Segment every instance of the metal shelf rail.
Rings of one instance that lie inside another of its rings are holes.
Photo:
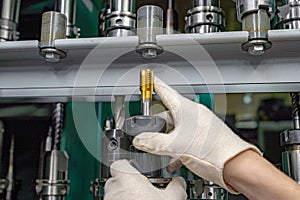
[[[138,71],[146,66],[154,69],[155,74],[183,94],[188,95],[195,93],[233,93],[256,92],[287,92],[300,91],[300,49],[300,30],[271,30],[268,34],[273,47],[262,56],[252,56],[241,50],[241,44],[248,40],[248,32],[241,31],[200,34],[187,34],[159,35],[156,42],[164,48],[164,53],[153,60],[144,59],[134,51],[139,42],[136,36],[113,38],[90,38],[55,40],[56,48],[65,50],[68,54],[66,58],[57,63],[48,63],[39,54],[38,41],[21,41],[0,43],[0,98],[32,98],[52,100],[59,97],[61,101],[67,101],[71,99],[75,101],[104,101],[109,100],[110,96],[118,94],[138,94]]]

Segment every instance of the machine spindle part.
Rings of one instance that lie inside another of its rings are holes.
[[[64,111],[64,104],[60,103],[55,103],[53,108],[52,119],[52,124],[49,128],[45,143],[45,148],[41,153],[39,168],[40,167],[39,179],[36,180],[36,191],[38,195],[40,200],[64,200],[69,191],[68,169],[69,157],[66,151],[60,150],[61,136],[63,127]],[[54,136],[54,144],[52,149],[52,142]]]
[[[189,10],[188,11],[187,15],[185,18],[186,25],[185,30],[188,33],[203,33],[220,32],[225,30],[225,15],[221,8],[220,7],[220,0],[195,0],[192,2],[193,7]]]
[[[19,19],[21,0],[2,0],[0,3],[0,10],[1,14],[0,19],[0,41],[11,41],[18,40],[19,36],[19,32],[17,30]]]
[[[62,103],[56,103],[54,106],[54,108],[52,116],[52,126],[54,134],[54,149],[56,150],[60,150],[61,137],[63,126],[64,120],[64,104]]]
[[[283,6],[279,7],[278,10],[279,11],[278,16],[278,22],[275,26],[276,29],[300,29],[300,0],[283,0]]]
[[[137,34],[139,38],[139,44],[136,49],[137,52],[141,54],[144,58],[150,59],[155,57],[163,52],[163,48],[161,46],[157,45],[156,36],[158,35],[162,35],[163,33],[163,11],[160,7],[152,5],[147,5],[139,8],[137,12]]]
[[[154,89],[154,73],[152,70],[148,69],[144,70],[141,70],[140,75],[140,85],[141,97],[142,111],[143,115],[148,116],[152,115],[151,107],[152,105],[152,96]]]
[[[124,159],[129,159],[130,143],[130,138],[120,129],[116,129],[115,127],[114,120],[112,119],[108,119],[105,121],[105,125],[102,139],[101,152],[101,165],[100,178],[105,179],[111,178],[110,177],[110,166],[114,161]]]
[[[205,181],[204,180],[203,188],[203,192],[200,199],[211,200],[223,200],[227,199],[227,193],[224,189],[219,186],[214,184],[213,182]]]
[[[220,7],[220,0],[192,0],[192,7],[205,6],[211,5],[210,6]]]
[[[56,11],[57,11],[65,15],[67,19],[66,37],[69,38],[78,38],[80,35],[80,29],[75,25],[76,15],[76,0],[57,0],[55,1],[55,5]]]
[[[66,195],[69,193],[68,167],[68,165],[69,157],[65,151],[56,150],[52,150],[50,154],[46,154],[44,160],[44,172],[40,178],[41,179],[36,180],[37,185],[36,186],[36,191],[39,196],[39,199],[44,200],[65,200]]]
[[[242,45],[242,49],[248,52],[252,55],[258,56],[264,54],[266,50],[271,49],[271,42],[268,41],[268,32],[271,28],[271,21],[274,17],[275,5],[275,0],[232,0],[236,2],[237,16],[238,20],[242,23],[242,29],[249,32],[249,41],[243,44]]]
[[[175,9],[175,0],[168,0],[168,7],[166,17],[166,34],[174,34],[174,32],[178,31],[178,15]]]
[[[66,37],[66,31],[67,19],[65,15],[58,12],[50,11],[49,12],[45,12],[42,17],[41,39],[40,40],[39,46],[40,50],[40,55],[44,57],[45,57],[46,61],[51,62],[57,62],[61,59],[66,57],[66,52],[63,51],[56,48],[55,47],[55,40],[60,39],[65,39]]]
[[[280,135],[281,146],[285,149],[282,153],[282,161],[283,171],[289,176],[293,179],[299,184],[300,184],[300,142],[299,109],[299,97],[298,93],[291,93],[292,105],[292,116],[294,124],[294,129],[284,131]]]
[[[159,132],[164,133],[166,129],[166,122],[161,118],[157,116],[151,116],[152,96],[154,85],[154,72],[149,69],[141,70],[140,75],[140,84],[142,107],[142,111],[143,115],[133,116],[129,118],[125,121],[123,129],[126,134],[130,136],[134,137],[138,135],[143,132]],[[160,156],[148,153],[138,150],[132,145],[130,150],[131,152],[131,164],[150,180],[154,185],[165,185],[165,180],[162,176],[162,157]]]
[[[106,11],[107,12],[103,12],[103,16],[100,16],[100,21],[102,21],[101,26],[103,30],[99,30],[106,36],[111,37],[115,37],[132,36],[136,34],[135,32],[136,26],[136,13],[135,15],[136,1],[134,0],[110,0],[109,10],[108,8]]]
[[[299,112],[299,97],[298,93],[291,93],[292,103],[292,116],[294,124],[294,129],[300,129],[300,125]]]

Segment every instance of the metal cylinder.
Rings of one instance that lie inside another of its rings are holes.
[[[299,184],[300,184],[300,132],[299,111],[299,97],[298,93],[291,93],[292,105],[292,116],[294,124],[294,129],[290,130],[287,130],[281,133],[280,137],[281,144],[285,149],[285,150],[282,154],[282,162],[283,170],[286,174],[292,178]]]
[[[18,40],[19,36],[19,31],[18,33],[17,28],[19,20],[19,16],[21,0],[2,0],[0,3],[1,18],[0,19],[0,41],[9,41]]]
[[[243,44],[241,48],[245,51],[247,51],[252,55],[262,55],[267,49],[271,48],[271,44],[268,40],[268,30],[270,30],[271,25],[271,21],[274,17],[275,5],[275,0],[232,0],[236,2],[237,15],[238,21],[242,22],[242,26],[243,30],[249,32],[249,41]]]
[[[278,22],[275,26],[275,28],[280,29],[278,28],[285,29],[300,29],[300,1],[298,0],[283,0],[283,6],[279,7],[278,10],[279,10],[278,17]]]
[[[266,10],[270,17],[268,18],[272,19],[274,17],[275,7],[275,1],[273,0],[234,0],[232,1],[236,2],[237,17],[240,22],[242,22],[243,18],[248,14],[253,12],[257,12],[258,10],[262,9]]]
[[[158,35],[162,35],[163,33],[163,11],[160,7],[152,5],[147,5],[139,8],[137,12],[137,34],[139,38],[139,45],[136,49],[138,53],[142,54],[144,58],[155,58],[158,54],[162,53],[163,49],[158,44],[157,46],[156,36]]]
[[[109,8],[105,14],[103,21],[104,21],[103,26],[103,30],[100,31],[104,32],[104,36],[113,37],[131,36],[135,35],[136,23],[136,16],[135,12],[136,2],[135,0],[110,0],[110,3]]]
[[[205,181],[204,180],[203,191],[203,192],[200,199],[211,200],[227,200],[227,194],[226,190],[217,185],[216,186],[213,182]]]
[[[76,0],[57,0],[55,1],[56,5],[55,6],[57,11],[65,15],[67,19],[66,37],[69,38],[76,38],[80,36],[80,29],[75,25],[76,15]]]
[[[289,176],[293,179],[299,184],[300,184],[300,130],[294,130],[296,129],[292,130],[288,130],[281,133],[281,144],[285,149],[285,150],[282,154],[282,161],[283,171]]]
[[[175,9],[175,0],[168,0],[168,7],[166,15],[166,34],[173,34],[178,31],[178,14],[176,10]]]
[[[138,32],[139,39],[141,44],[146,43],[156,43],[156,36],[159,35],[163,34],[163,11],[160,7],[151,5],[145,5],[147,6],[140,7],[137,12],[137,17],[138,15],[137,21]]]
[[[135,13],[135,9],[136,5],[135,6],[135,1],[131,0],[110,0],[110,8],[111,12],[119,11],[120,12],[125,11],[123,12],[128,12]]]
[[[103,133],[102,142],[101,149],[102,147],[101,156],[101,172],[100,176],[102,179],[106,179],[111,177],[110,174],[110,166],[113,162],[118,160],[125,159],[129,160],[130,158],[130,140],[128,136],[121,130],[114,129],[113,121],[109,119],[105,121],[106,125],[105,129]]]
[[[58,12],[50,11],[49,12],[45,12],[42,17],[41,39],[39,44],[40,50],[40,55],[46,58],[47,61],[52,62],[57,62],[62,58],[66,57],[66,53],[64,51],[56,49],[55,46],[55,40],[60,39],[65,39],[66,37],[66,28],[67,20],[65,15]]]
[[[205,6],[211,6],[220,7],[220,0],[193,0],[192,3],[192,7]]]
[[[37,180],[36,181],[37,185],[36,186],[36,191],[39,196],[41,199],[54,200],[64,200],[66,196],[69,192],[68,167],[68,162],[69,158],[66,152],[57,150],[52,150],[50,154],[51,155],[46,156],[45,159],[44,167],[44,171],[41,178]]]
[[[220,32],[225,30],[225,15],[221,8],[220,7],[220,1],[218,0],[214,0],[196,1],[197,0],[193,1],[193,5],[192,9],[188,10],[187,16],[185,18],[186,25],[185,30],[188,33],[201,33]]]

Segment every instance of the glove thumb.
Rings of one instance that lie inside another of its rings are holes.
[[[186,188],[186,184],[183,178],[181,177],[174,177],[170,183],[168,185],[164,192],[166,193],[165,195],[171,199],[174,200],[178,200],[187,199]]]
[[[153,132],[145,132],[147,133],[142,133],[135,137],[133,141],[133,145],[138,149],[146,152],[151,153],[162,155],[167,155],[167,148],[170,141],[169,138],[170,138],[170,134],[165,134]]]

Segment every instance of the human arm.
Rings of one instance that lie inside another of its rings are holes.
[[[248,198],[252,200],[294,200],[298,200],[300,197],[300,187],[297,183],[287,176],[280,171],[269,162],[257,153],[250,150],[247,150],[238,155],[226,163],[224,169],[224,177],[225,183],[231,186],[235,190],[243,194]]]

